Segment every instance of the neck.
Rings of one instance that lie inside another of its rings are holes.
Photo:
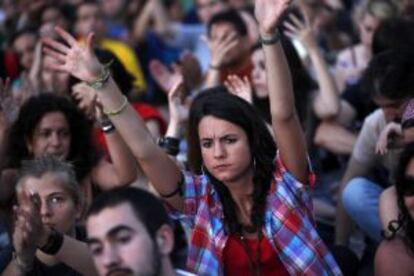
[[[175,276],[176,274],[174,269],[169,258],[163,258],[162,264],[161,271],[160,275],[165,276]]]
[[[236,210],[240,223],[249,225],[251,223],[250,218],[251,211],[252,205],[252,200],[251,196],[253,192],[254,188],[253,177],[253,170],[250,169],[244,177],[240,177],[240,180],[236,181],[232,183],[225,183],[235,203],[236,207]]]

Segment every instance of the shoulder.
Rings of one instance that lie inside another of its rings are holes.
[[[351,65],[352,63],[352,58],[353,46],[346,48],[339,52],[337,56],[337,66],[342,67],[346,67]]]
[[[386,122],[384,112],[381,110],[383,109],[377,109],[374,111],[366,117],[364,123],[363,128],[373,128],[373,130],[375,129],[380,132],[386,125]]]
[[[407,275],[414,272],[414,268],[411,266],[414,262],[414,256],[410,254],[403,241],[399,238],[395,238],[391,240],[386,240],[381,243],[376,253],[375,258],[375,271],[376,275]]]

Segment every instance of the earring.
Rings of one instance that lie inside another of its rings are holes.
[[[254,172],[256,169],[256,160],[254,156],[253,158],[253,166]]]
[[[202,162],[201,167],[201,174],[202,176],[206,176],[204,169],[204,166]]]

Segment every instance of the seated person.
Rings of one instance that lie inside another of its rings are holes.
[[[388,228],[389,233],[381,243],[376,253],[375,260],[375,275],[381,276],[390,275],[413,275],[414,273],[414,211],[414,149],[414,144],[409,144],[401,155],[397,172],[395,185],[397,197],[399,215],[397,220],[390,221]]]
[[[86,243],[81,241],[86,237],[81,229],[76,227],[76,222],[80,215],[82,200],[78,183],[74,171],[70,165],[52,157],[42,157],[42,158],[26,161],[22,166],[16,189],[18,205],[15,209],[16,217],[13,232],[14,257],[2,275],[95,275],[95,270]]]
[[[102,276],[117,272],[130,273],[127,275],[185,275],[189,276],[190,274],[178,269],[174,270],[170,258],[174,245],[174,235],[172,226],[166,210],[159,199],[148,192],[131,187],[118,189],[98,196],[89,209],[86,221],[88,244],[98,272]]]

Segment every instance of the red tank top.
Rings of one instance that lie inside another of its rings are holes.
[[[229,236],[223,252],[224,274],[229,275],[248,276],[253,275],[249,263],[249,257],[248,257],[244,246],[239,235],[234,234]],[[260,242],[260,254],[259,258],[260,262],[260,276],[273,275],[288,276],[289,274],[273,248],[266,237],[263,237]],[[256,262],[257,243],[257,239],[245,239],[246,243],[250,256],[250,260]]]

